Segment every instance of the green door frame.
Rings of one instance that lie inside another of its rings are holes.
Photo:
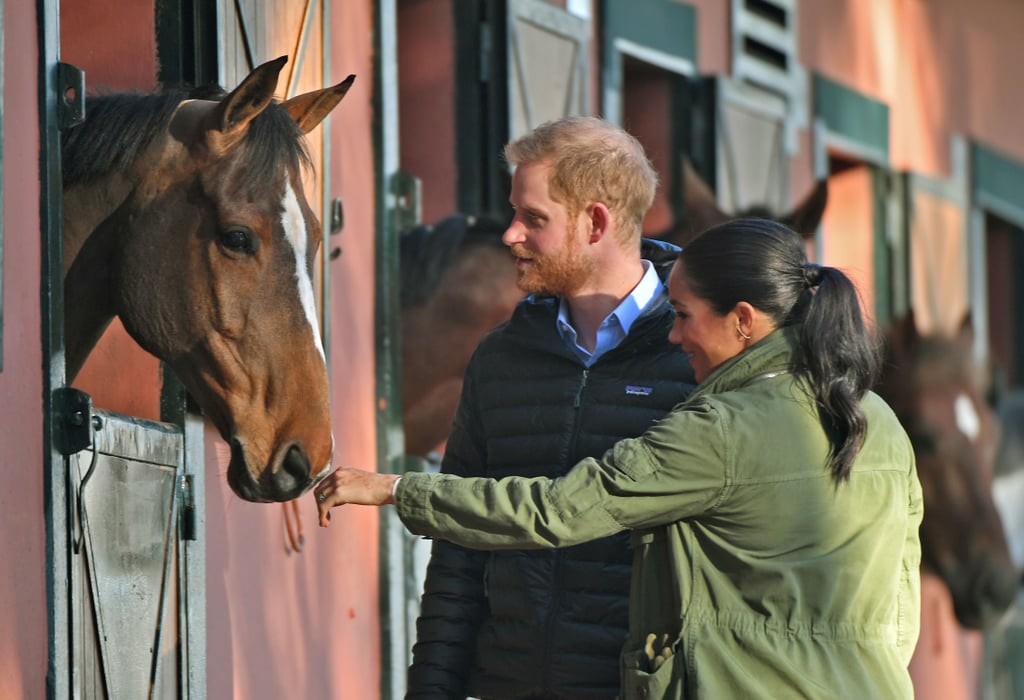
[[[61,700],[71,696],[71,603],[68,585],[70,574],[70,550],[67,529],[70,502],[63,455],[57,450],[59,425],[55,415],[54,392],[65,384],[61,218],[62,214],[62,175],[60,163],[60,137],[58,111],[60,42],[59,23],[59,0],[37,0],[39,78],[38,82],[40,149],[40,212],[42,301],[43,411],[44,499],[47,568],[46,573],[48,648],[46,695],[49,700]]]
[[[970,145],[971,200],[970,219],[970,235],[972,244],[971,293],[972,308],[978,311],[975,315],[976,341],[985,345],[976,349],[983,357],[988,357],[988,304],[986,278],[987,269],[984,212],[990,212],[1024,230],[1024,207],[1019,194],[1024,191],[1024,165],[976,141]],[[1019,370],[1024,370],[1024,323],[1019,323],[1015,329],[1016,364]],[[1024,309],[1024,273],[1015,276],[1011,308]],[[1013,252],[1015,269],[1024,271],[1024,237],[1018,237]]]
[[[628,55],[650,64],[680,75],[694,77],[697,71],[696,9],[691,6],[668,0],[603,0],[601,5],[602,19],[602,89],[601,110],[605,119],[617,124],[622,122],[622,57]]]

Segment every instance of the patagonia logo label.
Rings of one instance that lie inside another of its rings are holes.
[[[627,395],[648,396],[653,392],[653,387],[649,387],[634,385],[628,385],[624,388]]]

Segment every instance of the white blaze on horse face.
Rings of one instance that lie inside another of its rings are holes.
[[[306,268],[307,237],[305,222],[296,194],[289,179],[286,185],[283,202],[282,224],[286,239],[292,246],[296,261],[296,280],[301,303],[312,332],[315,345],[322,359],[326,364],[324,348],[322,344],[314,299],[312,282]]]
[[[954,404],[954,408],[958,429],[972,441],[970,442],[975,442],[980,434],[980,427],[981,423],[979,415],[970,398],[961,392],[956,398]]]
[[[286,185],[283,201],[282,225],[285,232],[285,237],[293,249],[296,261],[296,279],[300,300],[312,333],[314,342],[322,360],[326,364],[325,354],[320,335],[312,283],[306,267],[307,239],[305,221],[295,192],[289,179]],[[329,459],[327,464],[322,466],[319,472],[312,477],[315,484],[329,472],[331,464]],[[332,433],[331,438],[331,455],[334,449],[334,438]]]

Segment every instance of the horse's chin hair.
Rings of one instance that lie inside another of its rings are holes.
[[[331,464],[329,463],[318,473],[312,477],[313,480],[311,486],[316,484],[324,478],[330,473],[331,469]]]

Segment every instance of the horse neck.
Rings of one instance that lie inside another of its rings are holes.
[[[115,315],[111,275],[113,269],[118,235],[117,210],[127,199],[133,186],[124,176],[114,176],[86,185],[73,185],[65,191],[63,199],[63,244],[65,347],[68,381],[72,380]]]
[[[134,185],[128,178],[120,174],[115,174],[93,182],[73,184],[66,188],[63,194],[63,272],[65,276],[85,244],[106,219],[123,204],[130,194]]]

